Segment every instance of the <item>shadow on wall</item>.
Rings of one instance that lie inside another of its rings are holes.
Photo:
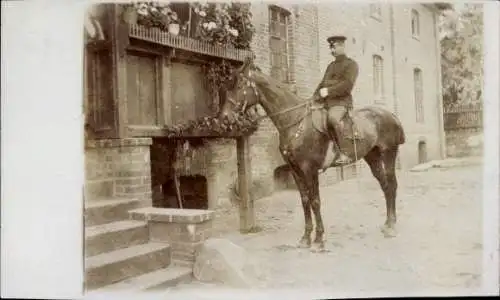
[[[268,196],[272,195],[275,190],[273,190],[273,185],[269,184],[268,180],[260,179],[252,180],[250,191],[250,197],[255,201]],[[239,205],[240,201],[239,191],[237,178],[229,187],[229,191],[228,195],[230,200],[233,205]]]
[[[287,165],[283,165],[278,167],[274,170],[274,177],[273,175],[275,189],[276,191],[285,190],[292,190],[297,189],[291,170],[289,166]]]

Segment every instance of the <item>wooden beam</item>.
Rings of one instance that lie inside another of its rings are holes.
[[[182,194],[180,188],[180,184],[178,172],[178,165],[176,162],[173,168],[173,176],[177,201],[178,201],[178,205],[180,209],[183,209],[183,205]],[[176,141],[175,146],[175,160],[184,159],[180,157],[179,156],[179,148],[183,147],[182,146],[182,144],[180,141]]]
[[[127,70],[126,53],[126,49],[129,43],[127,26],[122,21],[122,11],[119,4],[112,4],[111,14],[110,18],[111,24],[111,36],[110,34],[112,53],[112,70],[113,74],[112,79],[114,104],[115,118],[114,123],[119,137],[121,138],[126,137],[127,133],[128,112],[126,102],[126,95],[127,79],[126,74]]]
[[[240,201],[240,232],[247,232],[253,229],[255,225],[255,215],[254,202],[250,194],[251,181],[251,167],[249,138],[245,136],[237,139],[237,157],[238,177],[238,181]]]

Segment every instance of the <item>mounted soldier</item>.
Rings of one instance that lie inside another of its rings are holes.
[[[334,60],[328,66],[322,79],[315,91],[313,95],[313,100],[323,103],[328,112],[328,121],[334,129],[335,135],[334,151],[336,155],[335,162],[339,164],[348,164],[352,160],[341,150],[339,141],[342,137],[342,127],[340,122],[345,115],[353,106],[353,100],[351,92],[358,76],[358,64],[352,59],[346,56],[345,51],[345,46],[346,36],[332,36],[327,39]]]

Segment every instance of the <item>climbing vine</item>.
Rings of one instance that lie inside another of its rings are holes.
[[[205,137],[226,136],[236,136],[249,135],[253,133],[258,129],[258,125],[254,118],[245,113],[241,113],[235,115],[230,118],[226,117],[203,117],[196,120],[170,126],[166,131],[166,137],[193,136]]]

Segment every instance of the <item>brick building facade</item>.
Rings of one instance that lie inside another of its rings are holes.
[[[339,2],[303,5],[294,5],[288,4],[278,5],[252,4],[253,19],[257,31],[253,43],[253,50],[256,54],[257,64],[267,73],[284,78],[298,95],[305,98],[311,96],[331,59],[331,55],[326,42],[327,37],[336,34],[343,34],[347,36],[347,54],[358,62],[360,70],[358,79],[353,92],[355,108],[367,105],[380,105],[398,114],[407,133],[407,142],[401,148],[399,162],[401,168],[407,169],[422,161],[442,158],[444,154],[444,132],[442,122],[440,63],[439,46],[437,27],[437,9],[434,5],[412,4],[381,4],[355,3],[348,5]],[[276,140],[276,130],[267,120],[252,138],[253,152],[260,158],[254,162],[254,176],[270,178],[274,170],[283,163],[277,149]],[[331,169],[320,176],[322,184],[329,184],[339,179],[339,170]],[[357,165],[358,172],[367,170],[363,161]],[[274,54],[280,51],[285,53],[285,65],[279,55]],[[282,46],[278,50],[273,48]]]
[[[256,56],[256,63],[266,73],[280,78],[289,83],[290,88],[303,98],[309,97],[319,82],[331,58],[326,39],[329,35],[342,34],[347,36],[347,54],[358,62],[360,69],[359,76],[354,89],[354,106],[379,105],[398,113],[407,134],[407,141],[401,148],[399,162],[401,168],[406,169],[426,160],[438,159],[444,156],[444,133],[442,121],[439,44],[437,32],[437,9],[435,5],[415,4],[384,4],[354,3],[347,5],[340,3],[303,4],[295,5],[285,3],[276,5],[254,2],[251,7],[256,30],[251,47]],[[235,141],[230,139],[211,140],[204,148],[194,150],[192,161],[180,167],[180,175],[188,176],[201,175],[207,179],[209,207],[214,207],[226,201],[237,180],[237,170]],[[259,130],[250,137],[252,164],[252,176],[260,195],[268,195],[282,186],[278,174],[282,173],[288,186],[292,178],[281,170],[285,164],[278,150],[277,130],[267,118],[261,122]],[[203,104],[190,94],[194,89],[177,89],[171,107],[171,123],[188,118],[185,111],[201,111]],[[320,184],[324,186],[361,173],[370,173],[362,160],[355,165],[344,169],[331,169],[320,175]],[[183,64],[173,64],[171,68],[185,75],[176,80],[193,84],[201,80],[199,73],[191,66],[191,73]],[[153,199],[156,192],[153,181]],[[99,183],[95,188],[103,189]],[[152,193],[148,187],[146,194]]]
[[[192,150],[190,157],[182,156],[175,169],[191,182],[185,190],[196,198],[199,210],[165,209],[165,191],[172,174],[173,163],[169,157],[175,146],[158,147],[163,127],[206,115],[209,95],[201,87],[200,63],[171,61],[168,54],[173,45],[146,47],[138,35],[131,44],[130,28],[124,27],[120,20],[122,9],[117,5],[102,5],[93,12],[93,18],[101,19],[103,32],[88,35],[93,41],[85,46],[84,103],[86,119],[84,210],[86,270],[85,288],[92,289],[112,284],[128,287],[144,286],[142,280],[154,275],[155,280],[146,279],[148,287],[176,282],[191,275],[195,252],[210,234],[212,210],[229,198],[238,180],[236,142],[232,139],[208,139],[204,145]],[[272,6],[254,2],[251,7],[256,31],[252,46],[258,66],[266,73],[286,81],[299,96],[306,98],[312,94],[331,58],[326,43],[327,36],[344,33],[348,38],[348,54],[359,63],[360,73],[354,90],[355,108],[371,104],[383,106],[399,114],[407,135],[406,143],[401,147],[400,164],[403,170],[422,161],[444,157],[444,145],[441,100],[439,49],[436,22],[437,15],[434,6],[417,4],[382,5],[378,4],[332,4]],[[254,186],[252,191],[256,197],[268,195],[291,181],[278,150],[278,132],[266,118],[250,139],[251,170]],[[331,169],[320,175],[320,184],[325,185],[369,171],[362,161],[348,168]],[[193,49],[184,51],[184,60],[189,60],[193,53]],[[147,33],[146,40],[156,35]],[[207,195],[200,200],[199,193]]]
[[[407,136],[407,141],[400,149],[399,165],[400,169],[408,169],[421,162],[444,157],[444,136],[441,100],[440,54],[437,27],[437,9],[434,5],[414,4],[378,4],[358,3],[347,5],[340,3],[326,3],[305,5],[252,3],[252,11],[256,32],[253,39],[252,48],[256,56],[256,64],[267,74],[282,78],[288,83],[290,88],[303,98],[311,96],[332,58],[325,39],[332,34],[343,34],[347,36],[347,54],[358,62],[360,70],[353,94],[356,108],[366,105],[379,105],[397,113],[403,123]],[[269,120],[264,118],[258,131],[250,137],[252,158],[252,175],[263,195],[269,194],[278,189],[283,179],[277,178],[279,170],[285,164],[278,150],[278,132]],[[236,183],[236,153],[234,141],[228,140],[204,151],[206,156],[218,157],[217,176],[207,179],[217,186],[214,192],[220,203],[227,199],[229,188]],[[343,169],[331,169],[320,175],[320,185],[325,186],[340,180],[371,172],[362,160],[355,165]],[[290,186],[291,176],[285,175],[286,185]]]

